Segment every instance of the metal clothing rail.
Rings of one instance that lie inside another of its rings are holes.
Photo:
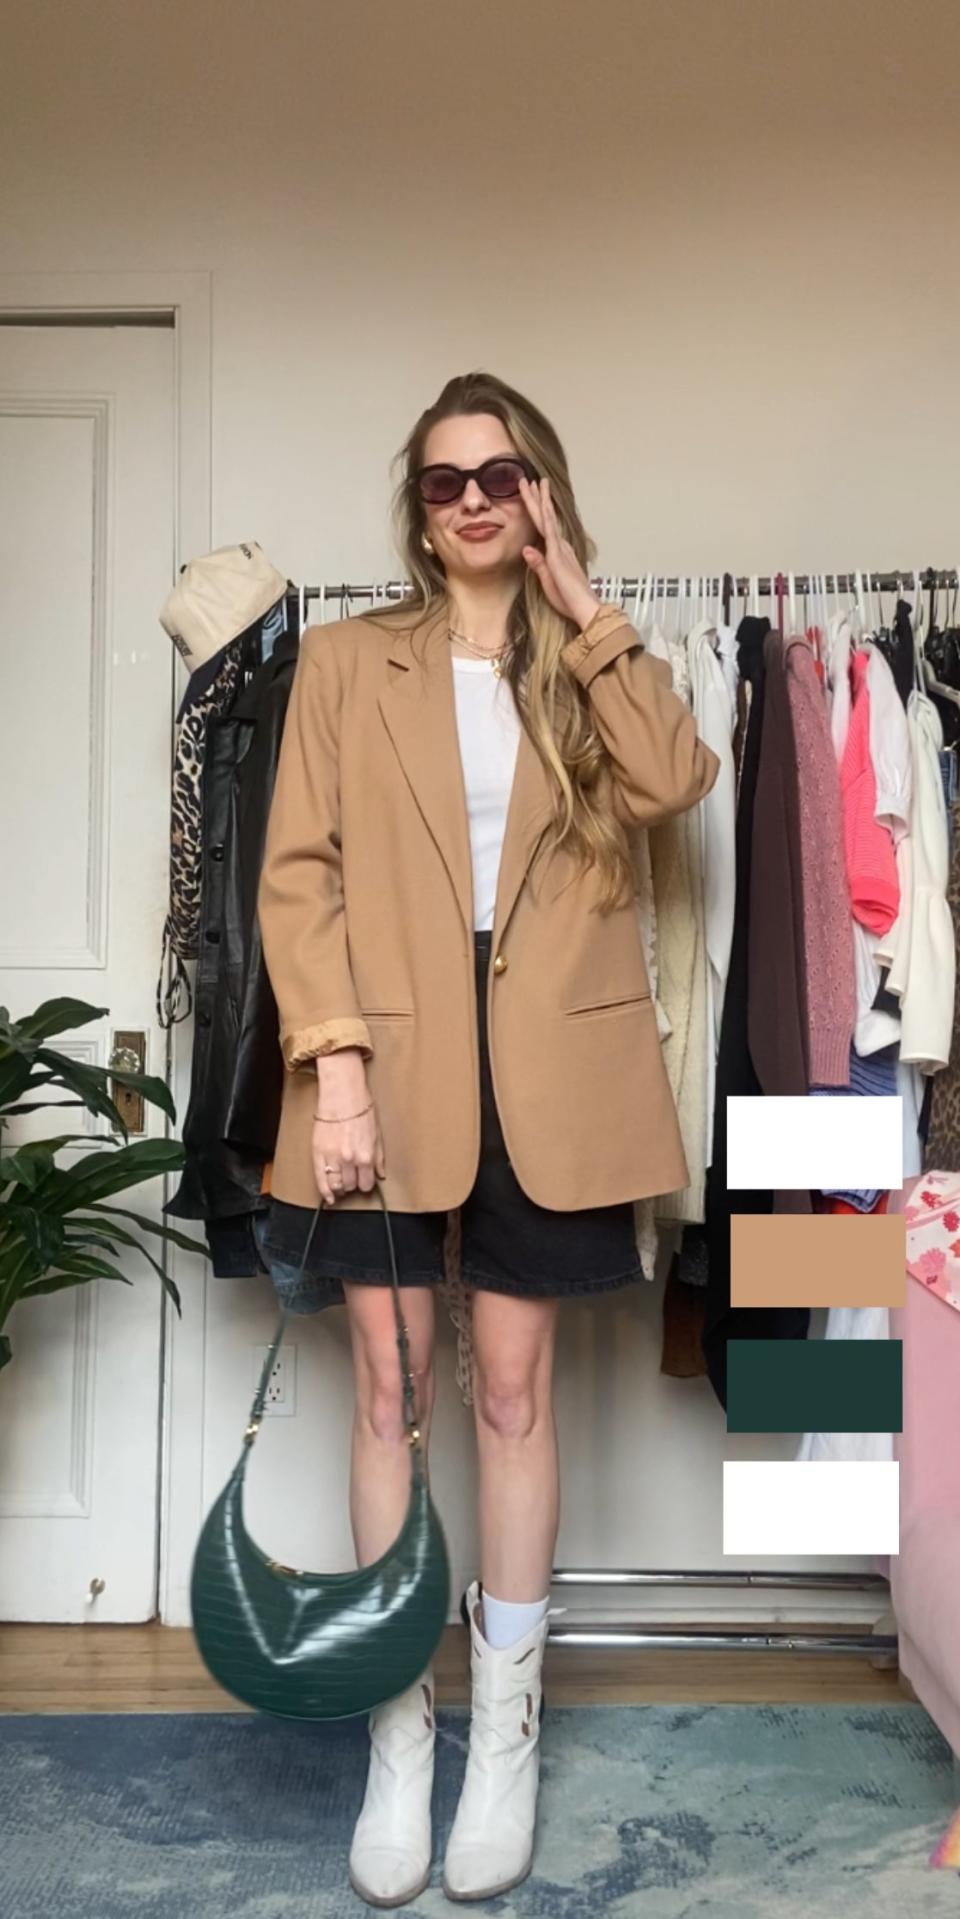
[[[791,579],[795,594],[820,592],[824,587],[829,597],[856,593],[858,580],[865,590],[878,591],[956,589],[960,583],[960,568],[930,568],[871,572],[827,572],[818,574],[734,575],[713,571],[703,575],[652,575],[658,599],[690,596],[694,581],[699,584],[700,597],[719,597],[727,581],[730,597],[744,600],[751,596],[774,600],[779,582],[783,590]],[[401,579],[386,582],[357,584],[346,582],[288,590],[287,599],[291,603],[368,601],[387,602],[400,599],[408,589]],[[602,575],[591,578],[590,585],[601,597],[608,595],[622,600],[642,591],[647,576]]]
[[[789,1651],[846,1656],[855,1653],[882,1659],[897,1655],[897,1635],[865,1631],[842,1632],[828,1626],[799,1633],[790,1629],[765,1633],[743,1630],[675,1630],[588,1623],[551,1626],[547,1640],[552,1645],[680,1650]],[[766,1589],[887,1593],[887,1582],[878,1575],[756,1571],[655,1571],[616,1569],[554,1569],[551,1584],[558,1587],[614,1587],[618,1589],[661,1587],[721,1590]],[[385,603],[400,598],[408,590],[402,581],[360,584],[344,583],[288,589],[287,601],[305,616],[306,603],[363,600]],[[957,568],[913,570],[859,574],[859,583],[870,590],[957,588],[960,575]],[[730,597],[773,597],[787,576],[734,576],[716,573],[699,577],[701,595],[719,595],[728,581]],[[830,597],[857,591],[858,575],[829,573],[825,576],[792,575],[794,593],[817,590],[824,579]],[[600,576],[590,582],[601,597],[625,598],[642,590],[644,577]],[[698,576],[657,576],[657,597],[678,597]],[[460,1612],[466,1624],[465,1595]]]
[[[897,1635],[871,1631],[843,1631],[827,1626],[799,1632],[789,1627],[775,1631],[698,1628],[683,1630],[611,1624],[598,1625],[586,1624],[551,1626],[548,1636],[550,1644],[584,1647],[622,1647],[669,1650],[791,1651],[841,1655],[860,1654],[887,1661],[897,1650]],[[804,1591],[873,1592],[885,1597],[888,1583],[878,1575],[759,1571],[553,1570],[552,1586],[574,1586],[704,1588],[711,1590],[795,1589]]]

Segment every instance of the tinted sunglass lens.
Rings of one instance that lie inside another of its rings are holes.
[[[519,493],[519,481],[524,470],[518,461],[505,460],[492,462],[484,468],[481,478],[482,489],[492,498],[505,498],[512,497]]]
[[[457,498],[462,489],[463,483],[461,473],[453,467],[435,469],[425,472],[421,477],[420,486],[421,496],[426,502],[435,504],[448,503]]]

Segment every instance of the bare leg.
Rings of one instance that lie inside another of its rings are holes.
[[[392,1545],[406,1516],[410,1492],[410,1449],[404,1430],[401,1374],[391,1287],[343,1282],[348,1311],[356,1388],[351,1454],[350,1515],[358,1566],[369,1565]],[[430,1287],[403,1287],[401,1302],[408,1334],[419,1422],[426,1452],[434,1401],[434,1297]]]
[[[468,1591],[473,1709],[465,1777],[443,1865],[446,1897],[470,1903],[499,1895],[526,1878],[532,1864],[539,1774],[539,1736],[542,1699],[541,1674],[549,1621],[537,1605],[549,1592],[559,1514],[558,1459],[552,1400],[552,1377],[558,1302],[525,1300],[478,1290],[474,1293],[475,1415],[479,1454],[482,1605],[473,1584]],[[496,1616],[507,1641],[493,1646],[487,1634],[490,1597],[502,1602]],[[514,1636],[511,1606],[528,1606],[533,1616],[527,1630]]]
[[[429,1880],[432,1842],[431,1809],[435,1739],[432,1661],[412,1685],[370,1715],[370,1759],[366,1790],[352,1840],[349,1871],[354,1890],[369,1903],[380,1908],[406,1904],[419,1895]],[[367,1566],[393,1545],[408,1510],[411,1480],[410,1448],[404,1428],[401,1376],[391,1287],[345,1282],[356,1386],[351,1456],[350,1512],[358,1564]],[[430,1287],[404,1288],[400,1300],[408,1334],[418,1420],[426,1448],[433,1405],[434,1296]]]
[[[504,1601],[531,1602],[542,1599],[549,1590],[559,1519],[559,1472],[552,1385],[558,1300],[525,1300],[477,1289],[473,1301],[473,1341],[476,1371],[474,1401],[479,1463],[479,1513],[482,1580],[484,1589]]]

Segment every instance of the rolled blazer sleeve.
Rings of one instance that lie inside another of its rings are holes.
[[[265,959],[279,1012],[281,1049],[286,1066],[291,1069],[310,1059],[349,1047],[359,1047],[368,1058],[373,1051],[370,1033],[359,1006],[349,966],[341,856],[338,745],[341,687],[334,645],[320,626],[304,632],[289,700],[268,824],[258,894],[258,912]]]
[[[694,716],[673,690],[669,666],[646,652],[634,627],[618,607],[602,606],[562,651],[563,658],[589,695],[593,717],[611,764],[615,810],[625,825],[646,827],[690,808],[710,791],[719,773],[719,757],[698,737]]]

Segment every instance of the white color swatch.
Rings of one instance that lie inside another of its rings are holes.
[[[759,1554],[844,1555],[896,1554],[899,1550],[899,1461],[760,1461],[724,1461],[723,1474],[723,1555]]]
[[[840,1096],[835,1098],[727,1096],[727,1157],[726,1180],[727,1190],[826,1189],[899,1189],[903,1182],[903,1130],[901,1096]]]

